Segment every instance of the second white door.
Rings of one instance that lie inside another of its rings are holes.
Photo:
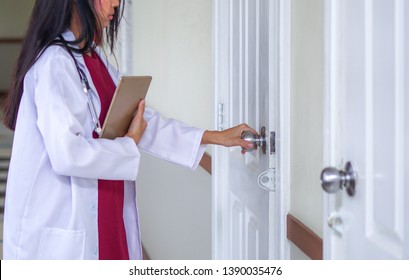
[[[409,100],[408,96],[409,84],[409,57],[408,53],[409,41],[409,2],[404,0],[368,0],[364,1],[346,0],[328,0],[326,13],[328,26],[327,39],[327,106],[326,163],[344,171],[347,162],[351,162],[356,173],[355,192],[340,190],[335,194],[326,195],[326,207],[324,238],[324,256],[329,259],[409,259],[409,151],[408,147],[409,131]],[[345,181],[352,181],[347,176]]]

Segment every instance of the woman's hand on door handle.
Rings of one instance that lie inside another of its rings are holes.
[[[259,134],[252,128],[246,124],[240,124],[240,125],[221,131],[205,131],[202,138],[201,144],[210,144],[221,145],[227,147],[239,146],[244,149],[253,148],[253,143],[241,139],[242,132],[250,130],[257,135]]]

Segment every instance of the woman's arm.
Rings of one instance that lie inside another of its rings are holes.
[[[202,138],[201,144],[212,144],[226,146],[224,147],[240,146],[243,148],[252,148],[253,144],[242,139],[241,140],[241,136],[242,132],[249,130],[256,134],[258,134],[254,129],[250,127],[246,124],[242,124],[232,128],[221,131],[205,131]]]

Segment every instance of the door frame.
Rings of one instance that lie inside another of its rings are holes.
[[[121,72],[125,75],[131,75],[134,69],[133,64],[134,66],[134,57],[133,52],[134,54],[133,37],[134,39],[133,33],[134,27],[133,15],[134,13],[132,0],[125,0],[126,8],[123,13],[123,19],[119,31],[118,38],[117,42],[119,62],[121,67]]]
[[[332,166],[331,152],[334,148],[331,144],[336,137],[330,133],[334,131],[329,128],[334,124],[334,115],[330,112],[334,112],[335,106],[333,102],[334,97],[331,93],[331,89],[335,89],[333,83],[334,79],[331,79],[332,72],[331,71],[334,65],[332,62],[335,56],[335,52],[331,36],[336,36],[336,28],[331,20],[331,18],[337,15],[337,11],[333,7],[330,0],[324,0],[324,76],[324,118],[323,123],[324,131],[323,135],[324,139],[323,156],[323,166]],[[324,217],[328,217],[332,210],[330,205],[334,205],[333,203],[334,196],[329,196],[325,191],[323,194],[323,259],[331,259],[331,233],[324,221]]]
[[[270,252],[274,249],[277,259],[290,259],[290,244],[287,238],[287,215],[290,209],[290,199],[291,195],[290,180],[291,140],[290,142],[291,128],[290,110],[291,104],[291,0],[269,0],[276,5],[269,5],[272,14],[276,22],[270,22],[270,43],[278,46],[276,52],[270,56],[270,80],[275,82],[277,97],[274,106],[278,111],[274,112],[270,109],[269,114],[275,114],[277,120],[275,125],[276,135],[276,202],[272,211],[276,210],[276,229],[269,229],[276,233],[272,237],[276,248],[270,248]],[[213,44],[212,48],[213,64],[214,120],[214,129],[220,129],[220,119],[228,115],[227,111],[220,107],[219,92],[228,92],[220,77],[226,76],[228,72],[228,58],[229,54],[224,51],[228,47],[229,41],[228,31],[229,21],[218,17],[220,11],[227,8],[228,0],[223,1],[213,0]],[[227,183],[221,174],[223,173],[222,167],[226,164],[225,150],[217,147],[213,148],[212,167],[212,259],[220,259],[224,257],[216,254],[221,247],[221,240],[218,239],[219,225],[224,223],[222,215],[217,215],[215,208],[227,209],[227,198],[223,195],[219,196],[215,189]],[[220,57],[219,53],[226,54]],[[275,31],[274,26],[278,27]],[[268,94],[272,96],[273,92]]]
[[[290,211],[291,201],[291,109],[291,10],[292,0],[279,0],[279,35],[278,37],[279,51],[278,55],[279,71],[278,75],[279,79],[278,102],[278,114],[277,118],[278,122],[277,135],[277,189],[277,215],[278,220],[277,224],[278,238],[278,250],[277,255],[279,259],[286,260],[290,259],[290,243],[287,237],[287,216]]]
[[[339,105],[342,104],[341,90],[343,86],[340,82],[341,68],[340,61],[342,61],[341,52],[339,48],[343,39],[339,24],[339,20],[342,12],[340,1],[328,0],[324,0],[324,81],[324,116],[323,125],[324,129],[323,166],[333,166],[342,169],[340,159],[342,158],[340,148],[342,146],[339,130],[334,128],[339,127],[339,120],[344,118],[342,107]],[[331,194],[323,191],[323,259],[336,259],[336,252],[331,249],[335,249],[341,253],[342,249],[339,245],[339,238],[331,229],[328,225],[328,217],[337,210],[335,205],[339,197],[343,193]]]

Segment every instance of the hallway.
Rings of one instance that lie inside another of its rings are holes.
[[[13,133],[9,130],[2,124],[0,126],[0,222],[0,259],[2,259],[3,235],[3,223],[4,205],[5,199],[6,185],[7,175],[10,157],[11,147],[12,143]]]

